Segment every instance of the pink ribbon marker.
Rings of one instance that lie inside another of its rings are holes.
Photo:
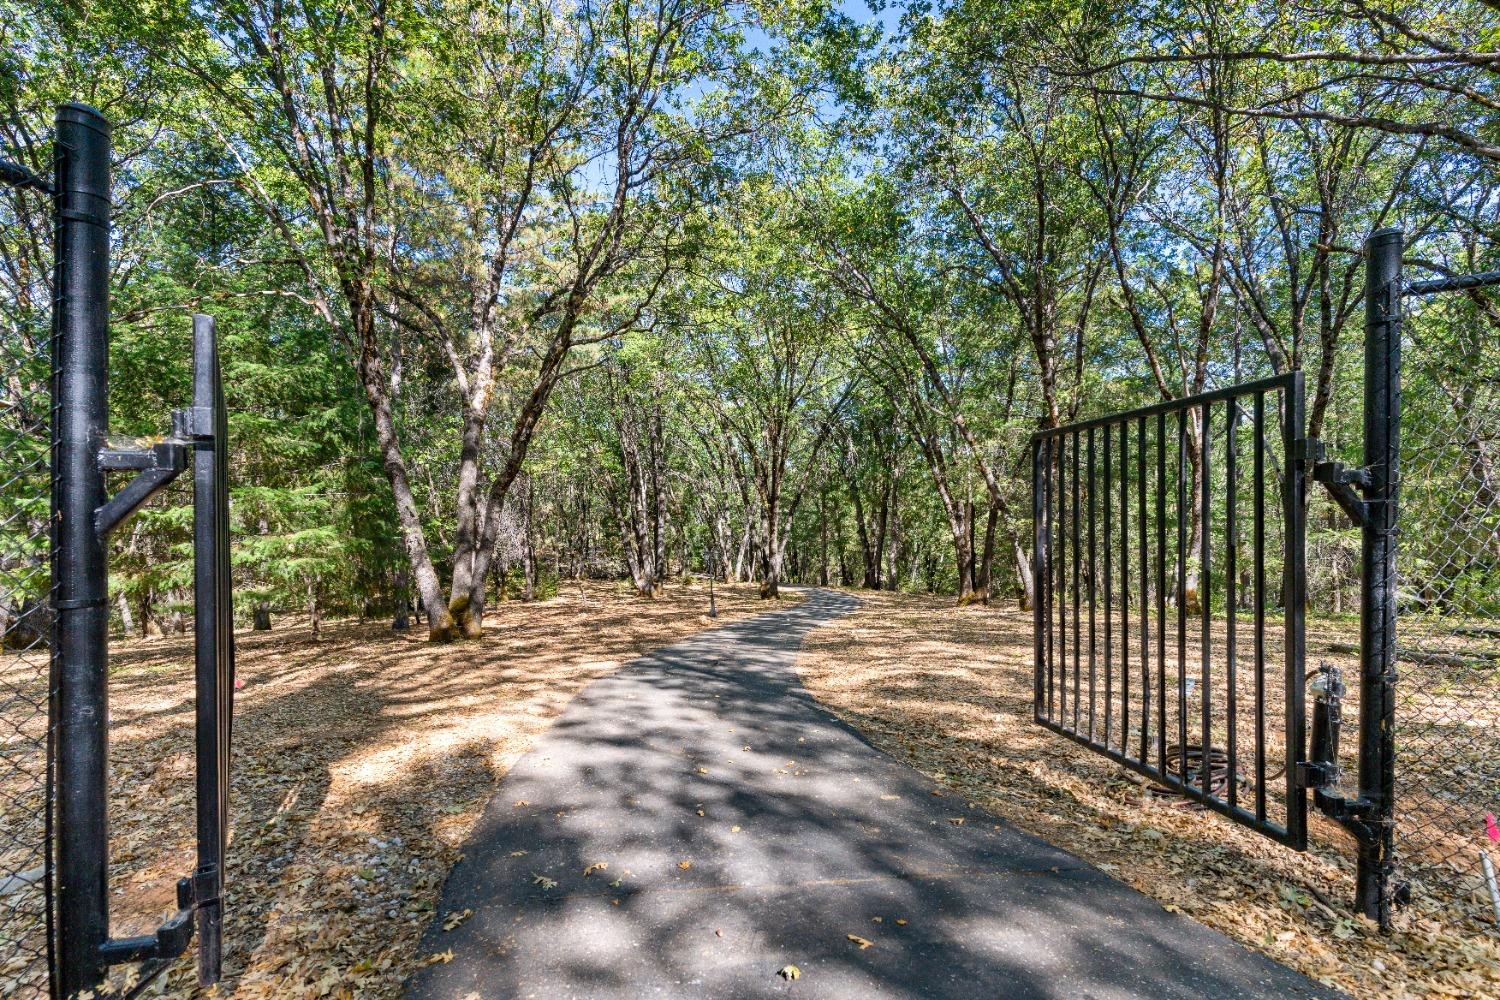
[[[1486,813],[1486,834],[1489,840],[1493,843],[1500,843],[1500,825],[1498,827],[1494,813]]]

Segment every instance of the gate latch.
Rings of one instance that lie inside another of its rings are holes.
[[[1325,662],[1307,683],[1315,696],[1311,739],[1312,761],[1298,763],[1298,778],[1303,787],[1312,788],[1315,806],[1324,814],[1342,825],[1364,844],[1374,833],[1370,820],[1375,811],[1373,803],[1362,797],[1350,799],[1337,794],[1335,790],[1342,776],[1338,763],[1342,715],[1341,702],[1346,690],[1339,668]]]

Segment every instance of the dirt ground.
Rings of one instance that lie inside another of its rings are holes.
[[[236,664],[244,686],[236,695],[232,789],[233,830],[227,870],[225,980],[213,995],[241,998],[394,997],[417,962],[417,939],[433,913],[444,878],[499,778],[583,686],[639,654],[709,626],[706,587],[669,586],[660,601],[641,600],[612,584],[564,584],[558,598],[529,605],[507,601],[491,612],[483,641],[433,647],[420,626],[398,635],[385,623],[335,623],[313,642],[303,621],[283,620],[271,633],[239,632]],[[115,935],[145,933],[173,908],[175,881],[192,869],[191,643],[184,638],[115,643],[112,665],[112,903]],[[718,588],[719,624],[768,610],[751,587]],[[145,995],[198,996],[191,961],[181,960]]]
[[[1217,816],[1183,809],[1173,799],[1153,796],[1131,772],[1032,723],[1032,621],[1030,615],[987,607],[954,608],[949,599],[861,592],[862,609],[810,635],[797,665],[807,688],[880,747],[954,788],[994,814],[1091,861],[1162,903],[1357,998],[1500,997],[1500,931],[1484,906],[1457,908],[1422,899],[1401,910],[1389,934],[1348,912],[1354,884],[1350,842],[1340,829],[1320,817],[1312,819],[1311,850],[1296,853]],[[1327,649],[1331,637],[1309,626],[1310,649]]]

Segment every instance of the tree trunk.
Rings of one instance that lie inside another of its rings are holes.
[[[320,639],[321,633],[321,615],[316,584],[310,580],[307,586],[308,606],[311,633],[314,640]]]
[[[443,597],[442,589],[428,551],[421,518],[410,483],[407,467],[400,449],[384,368],[374,347],[373,328],[367,331],[362,328],[373,325],[373,317],[365,316],[362,322],[356,321],[356,330],[366,334],[365,347],[356,367],[372,413],[382,465],[392,489],[404,544],[418,591],[428,612],[429,640],[446,643],[454,638],[454,620]]]
[[[394,631],[406,631],[410,628],[409,613],[410,602],[408,592],[408,571],[404,568],[398,568],[395,573],[393,582],[394,602],[394,610],[392,627]]]
[[[1021,611],[1026,612],[1034,610],[1035,592],[1035,582],[1033,576],[1031,562],[1018,537],[1012,534],[1011,539],[1016,568],[1017,577],[1019,581],[1018,596]]]
[[[535,599],[537,562],[535,550],[533,526],[534,512],[534,482],[528,474],[526,481],[526,500],[523,510],[522,541],[523,575],[523,601],[529,602]]]
[[[122,591],[118,596],[117,602],[122,624],[123,631],[128,636],[134,632],[134,617],[127,598]]]
[[[820,543],[820,559],[819,582],[820,586],[827,587],[829,583],[829,548],[828,527],[826,505],[826,491],[820,491],[818,508]]]
[[[978,562],[975,584],[976,599],[987,605],[991,597],[996,535],[1000,509],[992,500],[987,513],[982,552]]]

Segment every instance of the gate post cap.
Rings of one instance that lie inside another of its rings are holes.
[[[88,127],[107,134],[112,130],[110,124],[103,114],[90,105],[80,102],[70,102],[58,106],[56,117],[59,122],[66,121]]]

